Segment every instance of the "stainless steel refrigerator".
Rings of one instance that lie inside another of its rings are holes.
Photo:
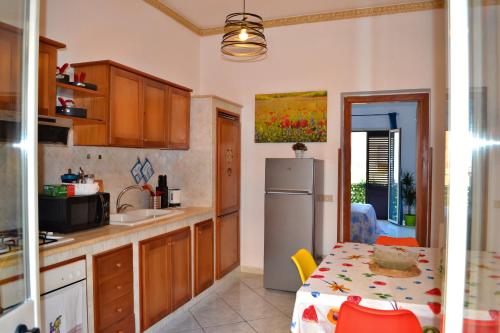
[[[308,250],[314,255],[319,247],[319,242],[315,242],[322,227],[322,219],[323,211],[320,197],[323,193],[323,161],[310,158],[267,158],[265,166],[265,233],[264,238],[265,242],[264,259],[264,287],[267,288],[288,291],[297,291],[301,285],[299,274],[293,262],[290,257],[299,249],[304,248]]]

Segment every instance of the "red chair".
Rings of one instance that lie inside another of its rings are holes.
[[[476,320],[464,319],[464,322],[463,333],[499,333],[500,331],[499,321],[493,321]]]
[[[341,306],[335,332],[338,333],[399,333],[403,332],[408,333],[422,333],[422,328],[416,316],[410,310],[381,310],[368,308],[349,302],[344,302]]]
[[[384,236],[380,236],[376,239],[375,244],[381,245],[392,246],[400,246],[415,247],[419,247],[420,245],[416,239],[411,237],[405,238],[399,238]]]

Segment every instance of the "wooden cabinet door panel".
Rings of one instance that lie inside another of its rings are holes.
[[[134,309],[133,308],[134,302],[132,289],[133,285],[133,279],[132,260],[133,253],[132,244],[102,253],[94,255],[93,260],[93,284],[94,306],[94,317],[95,331],[100,332],[121,321],[126,317],[132,315],[133,318]]]
[[[217,279],[221,278],[239,265],[240,257],[239,225],[239,212],[234,213],[223,216],[217,218]]]
[[[172,311],[178,308],[192,298],[191,285],[191,235],[190,228],[188,227],[179,231],[173,232],[169,239],[170,245],[171,275],[172,276],[171,281],[172,285],[171,289],[172,293]]]
[[[143,109],[142,104],[143,98],[142,83],[143,79],[139,75],[113,67],[111,67],[110,84],[110,114],[109,118],[110,124],[110,141],[111,145],[136,147],[142,146],[142,123],[143,119],[142,114]]]
[[[168,127],[168,135],[169,139],[168,142],[169,148],[176,149],[188,149],[190,140],[190,94],[186,91],[171,87],[170,90],[170,102]]]
[[[38,98],[38,104],[39,114],[55,116],[56,96],[55,74],[57,65],[56,63],[57,59],[57,49],[54,47],[41,42],[39,45],[39,57],[38,72],[39,78],[38,91],[39,89]]]
[[[141,327],[143,331],[148,328],[171,312],[171,285],[169,281],[171,265],[169,261],[169,237],[165,235],[141,242],[140,243],[140,285],[141,315]]]
[[[143,116],[144,118],[143,143],[145,147],[153,147],[166,148],[167,144],[167,115],[169,87],[159,82],[148,79],[144,79],[144,111]]]
[[[196,224],[194,229],[195,235],[195,265],[194,263],[195,270],[194,285],[195,295],[197,295],[212,285],[214,281],[214,230],[213,221],[209,220]]]
[[[239,210],[240,200],[239,194],[240,190],[240,124],[238,119],[229,119],[219,115],[217,118],[217,215],[219,216]]]
[[[22,34],[15,33],[6,30],[0,29],[0,110],[19,110],[18,103],[20,103],[21,81],[20,82],[21,72],[22,40]]]

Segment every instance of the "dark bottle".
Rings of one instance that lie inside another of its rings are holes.
[[[161,208],[168,208],[168,192],[167,179],[167,175],[159,175],[158,180],[158,185],[156,189],[157,191],[161,193]]]

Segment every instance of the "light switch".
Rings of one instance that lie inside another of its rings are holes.
[[[494,203],[494,208],[499,209],[500,209],[500,200],[495,200]]]

